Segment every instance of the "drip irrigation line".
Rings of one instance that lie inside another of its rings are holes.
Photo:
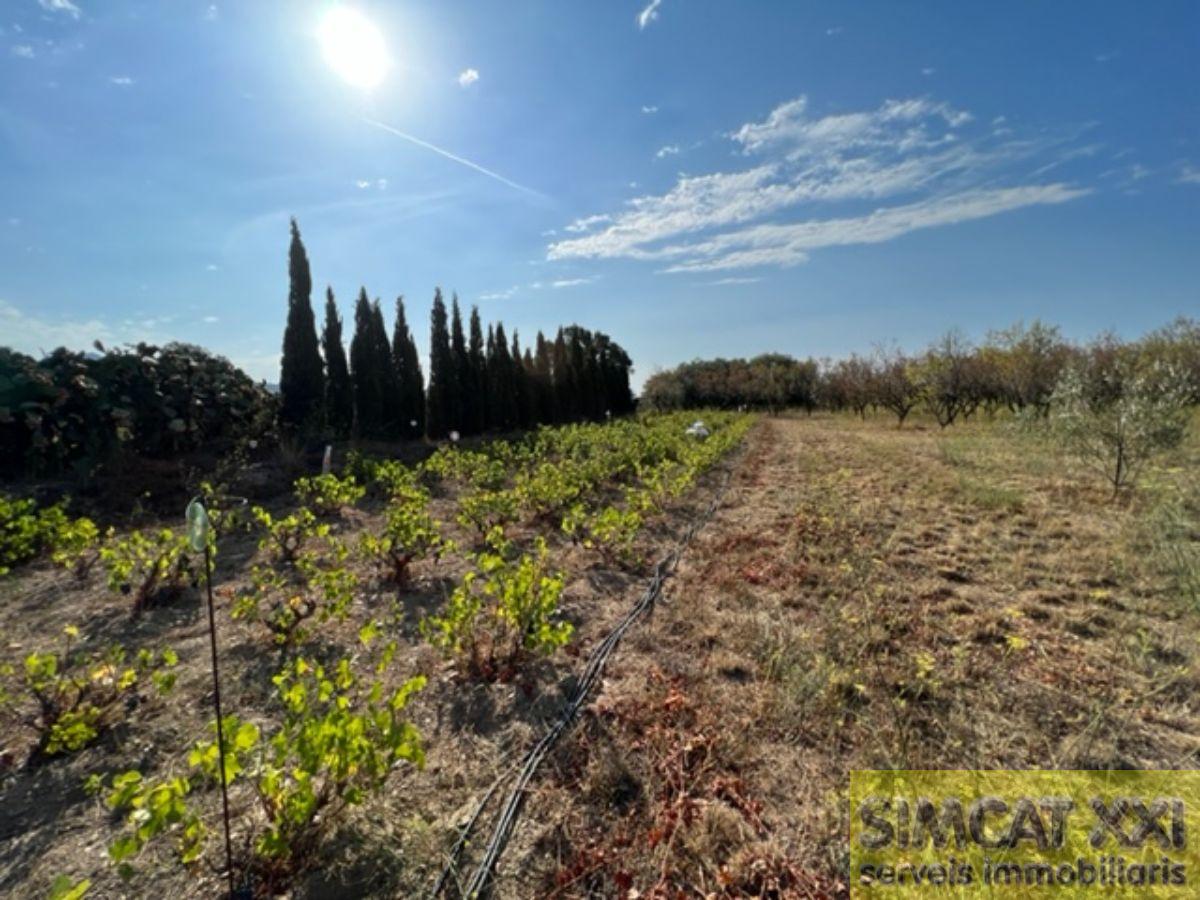
[[[491,889],[493,874],[517,822],[528,786],[543,761],[577,718],[593,689],[601,677],[605,664],[631,626],[661,599],[664,582],[675,570],[684,551],[698,532],[711,518],[720,504],[729,485],[730,475],[728,470],[720,487],[703,513],[695,519],[670,552],[658,561],[646,589],[617,625],[592,652],[572,696],[555,723],[525,756],[518,772],[515,766],[498,776],[479,803],[460,835],[440,876],[429,896],[431,900],[439,897],[451,875],[457,872],[459,859],[473,829],[499,786],[516,774],[516,783],[507,794],[482,856],[463,893],[470,900],[482,900]]]

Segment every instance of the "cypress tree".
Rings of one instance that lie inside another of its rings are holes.
[[[570,362],[564,330],[560,327],[557,332],[552,351],[553,377],[553,389],[556,413],[556,421],[563,423],[574,421],[576,413],[574,403],[572,374],[570,370]]]
[[[381,395],[381,416],[379,436],[391,438],[400,437],[402,429],[402,397],[400,392],[399,383],[392,361],[392,349],[389,342],[379,300],[377,299],[372,306],[372,368],[377,374]]]
[[[514,330],[511,347],[511,361],[513,409],[515,426],[522,428],[528,428],[531,422],[529,415],[529,388],[527,374],[523,364],[523,360],[517,330]]]
[[[470,380],[469,389],[473,398],[470,408],[470,418],[467,425],[471,433],[478,434],[483,432],[487,426],[486,362],[484,354],[484,341],[478,308],[473,306],[470,318],[469,329],[469,339],[467,352],[468,370]]]
[[[529,428],[542,424],[539,415],[539,398],[535,365],[531,349],[527,346],[524,351],[521,363],[525,388],[523,418]]]
[[[427,397],[427,434],[432,439],[441,439],[458,426],[453,420],[452,394],[454,389],[453,360],[447,323],[447,313],[439,287],[435,292],[431,314],[430,375]]]
[[[336,438],[345,438],[349,436],[353,427],[354,409],[353,389],[343,342],[343,323],[338,313],[332,287],[327,287],[322,347],[326,365],[326,391],[325,402],[328,425]]]
[[[280,384],[281,403],[280,418],[283,428],[292,434],[307,435],[319,431],[324,425],[324,375],[311,301],[312,282],[309,263],[295,218],[291,222],[291,242],[289,250],[289,275],[290,281],[287,322],[283,339]]]
[[[511,430],[518,424],[516,420],[516,402],[513,366],[506,337],[502,323],[496,323],[494,344],[495,348],[495,363],[489,365],[489,377],[494,383],[494,394],[498,421],[497,426],[504,430]]]
[[[374,313],[365,289],[361,288],[355,311],[355,333],[351,343],[350,358],[350,368],[354,391],[354,434],[359,437],[379,437],[383,415],[383,399],[376,358],[376,350]]]
[[[458,300],[456,293],[452,295],[451,320],[451,352],[453,377],[452,384],[451,420],[456,428],[465,434],[471,432],[469,424],[473,417],[471,383],[468,354]]]
[[[500,427],[501,405],[498,394],[498,368],[495,343],[494,326],[489,322],[486,341],[486,351],[483,375],[486,409],[485,428],[491,431]]]
[[[534,379],[537,398],[537,419],[539,423],[551,423],[555,421],[555,405],[554,401],[550,347],[540,329],[536,341],[536,348],[534,362]]]
[[[407,438],[419,438],[423,432],[425,409],[424,391],[419,360],[413,338],[407,325],[402,296],[396,300],[396,316],[392,344],[392,363],[401,399],[399,407],[401,432]]]

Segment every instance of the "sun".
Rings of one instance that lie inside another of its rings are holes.
[[[344,80],[357,88],[368,89],[377,87],[382,81],[390,65],[390,61],[382,34],[374,24],[359,12],[342,6],[336,6],[324,15],[318,29],[318,36],[326,62]]]

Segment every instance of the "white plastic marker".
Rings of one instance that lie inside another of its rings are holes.
[[[214,604],[211,584],[212,566],[211,522],[205,508],[199,498],[194,498],[185,509],[188,542],[193,551],[204,553],[210,636],[211,655],[221,781],[228,879],[231,898],[237,896],[232,858],[232,850],[225,759],[225,748],[218,667]]]
[[[332,467],[332,445],[326,445],[323,458],[322,469],[322,474],[327,475],[331,473]]]

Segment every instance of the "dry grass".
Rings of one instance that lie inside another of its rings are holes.
[[[945,432],[830,416],[767,420],[753,437],[727,503],[688,555],[668,605],[622,653],[569,764],[528,810],[558,855],[509,860],[514,897],[554,884],[556,897],[619,896],[628,882],[647,896],[843,896],[845,891],[848,774],[857,768],[1194,768],[1200,761],[1196,604],[1178,587],[1200,539],[1187,475],[1198,456],[1195,443],[1160,468],[1130,503],[1112,505],[1105,490],[1050,447],[1013,426],[975,422]],[[680,734],[681,747],[703,748],[705,771],[689,777],[682,801],[656,743],[664,685],[687,700],[691,718]],[[1156,519],[1171,502],[1188,513],[1173,555],[1145,551],[1164,535]],[[621,772],[622,791],[640,799],[633,813],[602,803],[606,772]],[[653,829],[667,807],[684,801],[691,810],[665,847]],[[755,866],[790,873],[767,888],[742,879]],[[715,793],[712,784],[737,784],[735,799]]]

